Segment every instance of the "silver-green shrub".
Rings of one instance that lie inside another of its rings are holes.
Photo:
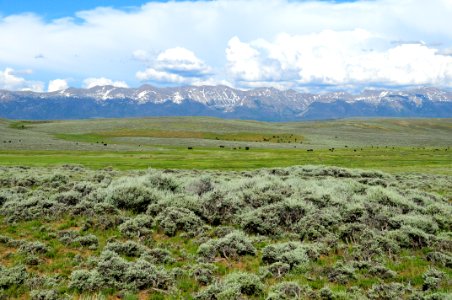
[[[210,224],[215,225],[227,224],[231,222],[236,218],[236,214],[241,210],[241,204],[239,200],[226,193],[221,191],[213,190],[212,192],[208,192],[202,195],[199,201],[198,208],[200,216]]]
[[[434,290],[438,289],[441,282],[445,276],[445,273],[436,269],[432,268],[429,269],[429,270],[425,272],[422,276],[424,282],[422,287],[424,291],[429,290]]]
[[[30,292],[30,296],[31,300],[56,300],[65,299],[61,295],[60,296],[56,290],[33,290]]]
[[[112,204],[117,208],[131,210],[139,213],[146,211],[148,205],[152,203],[157,203],[162,197],[161,193],[153,189],[146,186],[141,180],[133,178],[124,178],[112,182],[105,191],[105,201]]]
[[[234,231],[226,235],[225,237],[217,239],[212,239],[200,245],[198,249],[198,254],[202,257],[206,259],[211,260],[218,256],[226,258],[235,258],[239,256],[248,255],[256,255],[256,250],[252,244],[250,239],[241,231]]]
[[[374,284],[369,290],[367,294],[368,298],[374,300],[384,300],[403,299],[406,289],[404,285],[400,283],[382,283],[380,284]]]
[[[140,238],[150,234],[153,222],[152,218],[147,215],[137,215],[127,220],[118,227],[119,231],[125,236],[131,238]]]
[[[25,266],[16,266],[8,268],[1,265],[0,266],[0,291],[3,289],[7,289],[13,286],[20,286],[24,284],[29,276],[29,275],[26,270]]]
[[[356,278],[354,268],[341,262],[337,262],[332,268],[326,270],[327,276],[329,281],[334,282],[336,282],[340,284],[345,284],[352,280]]]
[[[290,198],[274,204],[264,206],[246,213],[242,217],[241,225],[245,232],[266,235],[275,235],[287,230],[291,230],[295,229],[297,223],[308,213],[310,206],[303,202],[295,199]]]
[[[111,251],[117,253],[117,254],[132,257],[138,257],[145,253],[147,251],[147,247],[144,246],[131,240],[124,242],[110,242],[104,247],[104,251]]]
[[[264,291],[264,286],[257,276],[253,274],[241,272],[235,272],[227,275],[221,282],[215,283],[209,286],[205,289],[196,295],[196,299],[203,300],[217,299],[220,300],[236,300],[243,299],[244,296],[262,296]]]
[[[279,243],[266,246],[263,250],[262,261],[267,264],[273,264],[277,262],[287,264],[289,265],[290,269],[304,265],[309,262],[309,258],[307,254],[307,249],[302,243],[298,242],[289,242],[285,243]]]
[[[215,265],[208,263],[198,263],[190,268],[190,275],[194,277],[199,283],[203,285],[207,285],[211,283],[214,277],[214,272],[215,272],[217,268]]]
[[[202,228],[203,223],[201,219],[190,210],[185,208],[175,207],[168,207],[158,214],[155,220],[156,224],[166,235],[170,236],[174,236],[179,231],[183,231],[193,236]]]
[[[286,281],[277,284],[271,287],[271,290],[266,300],[282,300],[299,299],[303,296],[307,297],[311,295],[312,297],[312,290],[310,287],[306,286],[301,287],[298,283],[290,281]]]

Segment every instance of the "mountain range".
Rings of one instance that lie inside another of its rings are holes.
[[[268,121],[287,121],[342,118],[353,117],[452,117],[452,91],[428,87],[397,91],[368,89],[359,94],[340,92],[317,94],[303,93],[293,90],[280,90],[272,88],[259,88],[246,91],[224,86],[195,86],[158,88],[150,85],[144,85],[138,88],[122,88],[111,86],[98,86],[88,89],[69,88],[61,91],[45,93],[0,90],[0,118],[37,120],[56,119],[72,119],[157,116],[207,116]]]

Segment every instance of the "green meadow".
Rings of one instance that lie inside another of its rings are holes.
[[[359,119],[290,123],[278,123],[200,118],[175,117],[169,118],[115,119],[34,122],[30,121],[10,121],[4,120],[0,122],[0,165],[54,166],[65,164],[79,164],[96,169],[111,167],[121,169],[141,169],[150,168],[240,170],[267,167],[283,167],[295,165],[323,165],[383,170],[387,172],[419,172],[451,174],[452,156],[450,149],[452,130],[452,119]]]

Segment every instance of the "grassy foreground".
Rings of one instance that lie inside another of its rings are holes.
[[[247,299],[449,299],[452,283],[452,207],[449,201],[451,176],[441,175],[391,175],[381,172],[312,166],[264,169],[237,172],[190,170],[165,170],[120,171],[111,169],[93,170],[74,165],[56,168],[0,167],[0,298],[5,299],[206,299],[232,300]]]

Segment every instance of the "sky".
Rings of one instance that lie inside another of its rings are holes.
[[[452,87],[452,0],[375,0],[341,1],[275,0],[213,0],[209,1],[73,0],[0,0],[0,89],[15,90],[56,91],[71,87],[89,88],[98,85],[112,85],[120,87],[137,87],[143,84],[162,86],[197,85],[225,85],[242,89],[261,87],[317,92],[336,90],[360,91],[365,88],[404,88],[416,86]]]

